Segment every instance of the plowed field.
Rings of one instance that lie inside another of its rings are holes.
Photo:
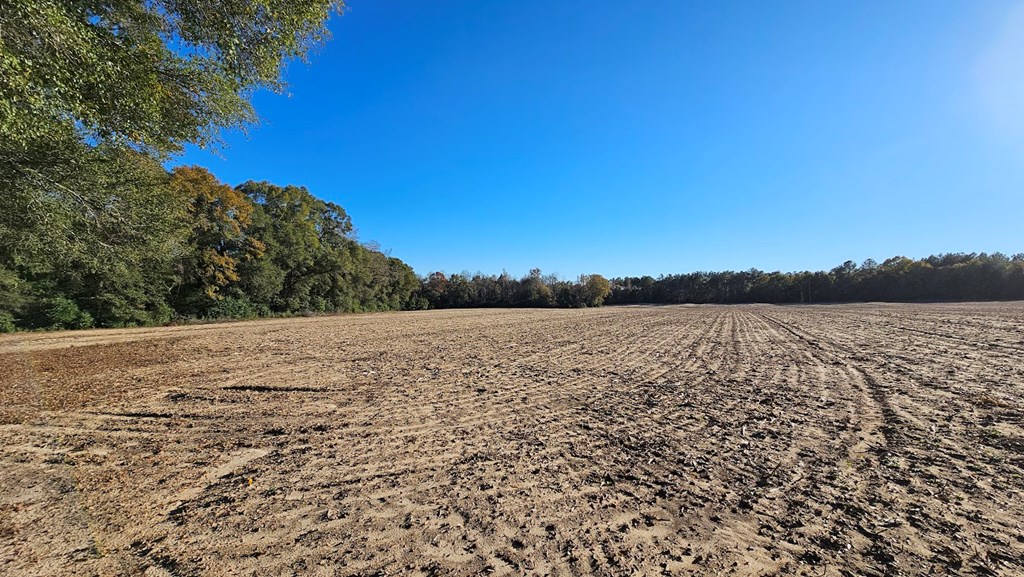
[[[11,575],[742,575],[1024,575],[1024,303],[993,304],[700,307],[630,307],[581,310],[479,310],[346,316],[183,327],[6,336],[0,341],[0,574]]]

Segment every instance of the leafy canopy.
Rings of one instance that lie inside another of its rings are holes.
[[[303,58],[328,36],[327,17],[343,8],[342,0],[16,0],[0,2],[0,140],[21,148],[76,133],[88,141],[122,144],[158,154],[175,153],[188,143],[205,145],[217,140],[220,129],[243,126],[256,118],[247,98],[255,88],[282,91],[281,68],[286,59]]]

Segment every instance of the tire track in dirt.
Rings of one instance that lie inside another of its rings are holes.
[[[891,565],[907,566],[920,564],[944,567],[953,566],[970,573],[998,574],[1000,569],[1024,562],[1023,548],[991,531],[990,523],[1003,527],[1003,535],[1017,531],[1013,514],[998,513],[989,518],[977,513],[986,506],[978,498],[1008,504],[1012,502],[1013,490],[977,486],[978,473],[995,480],[1001,475],[972,458],[972,440],[961,436],[963,431],[950,426],[943,438],[936,435],[936,423],[944,405],[935,398],[949,399],[950,393],[930,386],[929,379],[923,379],[906,366],[894,374],[892,358],[867,355],[798,329],[806,338],[826,343],[840,354],[854,360],[884,409],[888,442],[885,452],[878,453],[882,463],[880,471],[887,482],[894,504],[889,509],[900,514],[890,522],[901,546],[892,556]],[[881,345],[891,343],[893,339],[879,338],[876,342]],[[942,421],[952,422],[956,416],[950,412]],[[885,325],[887,331],[899,331],[898,327]],[[983,543],[987,551],[979,552],[979,543]],[[1018,473],[1011,471],[1010,478],[1019,477]]]
[[[827,465],[817,464],[813,468],[829,472],[815,481],[833,490],[821,504],[829,506],[834,514],[842,514],[829,531],[816,539],[822,550],[816,551],[812,560],[819,564],[830,559],[835,563],[837,555],[855,552],[862,561],[853,563],[863,575],[887,575],[894,571],[895,554],[899,548],[884,532],[892,522],[891,515],[900,508],[877,473],[881,462],[894,442],[893,436],[895,415],[884,392],[873,377],[858,367],[847,364],[844,356],[818,338],[810,336],[795,326],[763,312],[759,317],[776,334],[786,333],[819,363],[841,367],[846,376],[831,384],[853,390],[854,408],[850,421],[834,428],[834,432],[846,437]],[[857,471],[854,479],[843,479],[845,471]],[[872,511],[879,509],[891,516],[879,516]]]

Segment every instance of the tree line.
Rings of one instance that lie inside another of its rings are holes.
[[[81,194],[81,206],[68,207],[61,198],[40,197],[41,204],[23,207],[4,196],[0,203],[0,330],[105,327],[148,325],[203,318],[249,318],[300,313],[396,310],[419,307],[420,280],[408,265],[356,240],[350,218],[341,206],[318,199],[304,188],[251,181],[232,188],[201,167],[179,167],[168,173],[149,156],[131,151],[96,149],[95,157],[70,176],[67,185]]]
[[[504,272],[497,276],[480,274],[454,274],[447,276],[441,272],[434,272],[421,280],[420,303],[428,308],[533,307],[550,307],[573,308],[601,306],[611,292],[611,286],[608,280],[598,274],[582,275],[575,281],[563,280],[554,275],[542,275],[541,270],[534,268],[523,278],[517,279]]]
[[[661,276],[626,277],[611,279],[611,292],[607,299],[608,304],[660,303],[665,304],[694,303],[818,303],[822,302],[1016,300],[1024,299],[1024,253],[1008,256],[998,253],[946,253],[915,260],[902,256],[891,257],[880,264],[870,258],[859,266],[851,260],[828,271],[781,272],[747,271],[699,272]]]
[[[0,199],[0,331],[153,325],[202,319],[250,318],[300,314],[466,307],[569,307],[600,306],[612,288],[601,275],[586,275],[571,283],[533,270],[522,278],[434,273],[420,279],[406,263],[358,241],[350,218],[342,206],[316,198],[304,187],[249,181],[233,187],[220,182],[205,168],[185,165],[166,172],[150,155],[124,148],[100,146],[83,150],[82,161],[59,182],[62,191],[75,195],[72,203],[66,195],[37,194],[33,182],[10,179],[26,187]],[[36,202],[19,202],[19,192]]]

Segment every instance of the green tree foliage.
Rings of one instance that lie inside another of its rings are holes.
[[[164,322],[171,317],[164,296],[174,281],[173,266],[183,252],[185,240],[179,205],[169,192],[167,172],[149,156],[129,150],[110,146],[87,147],[79,144],[75,164],[47,179],[13,179],[0,199],[0,310],[18,320],[19,326],[42,327],[87,324],[84,320],[68,323],[45,311],[69,308],[63,302],[46,304],[47,299],[67,299],[97,323],[107,326]]]
[[[264,182],[246,182],[238,187],[238,191],[246,196],[254,209],[247,234],[260,243],[263,253],[240,264],[237,296],[248,300],[259,310],[279,313],[393,310],[410,307],[419,289],[419,281],[410,268],[398,259],[391,258],[372,247],[362,245],[355,239],[350,218],[341,206],[318,199],[303,187],[289,186],[283,187]]]
[[[0,138],[27,153],[41,142],[67,139],[74,133],[90,141],[130,145],[155,152],[177,152],[187,143],[206,143],[216,139],[220,128],[241,126],[256,118],[247,98],[255,88],[283,89],[280,72],[284,60],[303,57],[327,36],[326,19],[343,6],[339,0],[223,0],[215,2],[188,0],[18,0],[0,3]]]
[[[147,155],[127,149],[103,146],[88,150],[88,159],[59,184],[71,192],[38,197],[49,203],[20,213],[10,196],[0,196],[0,332],[18,328],[76,328],[151,324],[191,318],[250,318],[267,315],[426,308],[419,279],[407,264],[355,239],[351,220],[341,206],[316,198],[304,187],[248,182],[236,188],[223,184],[201,167],[179,167],[168,173]],[[72,206],[63,201],[72,192],[79,200]],[[79,207],[96,207],[84,213]]]
[[[530,270],[529,274],[520,281],[520,288],[518,297],[515,303],[521,306],[538,307],[546,307],[551,306],[554,302],[554,294],[550,286],[544,282],[540,269],[535,268]]]

